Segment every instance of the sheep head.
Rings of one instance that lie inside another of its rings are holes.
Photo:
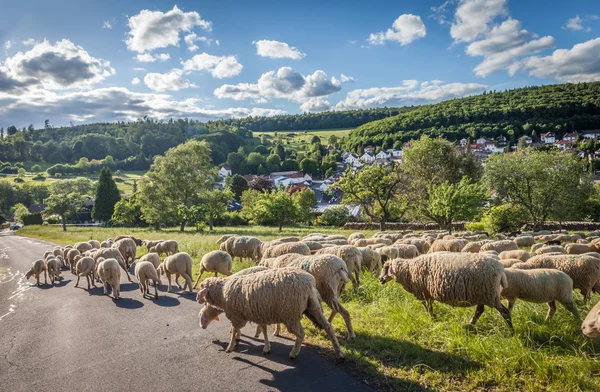
[[[200,318],[199,324],[202,329],[206,329],[209,324],[214,320],[219,321],[219,316],[223,311],[219,309],[208,304],[205,305],[200,312],[199,316]]]
[[[26,279],[30,279],[29,278],[34,275],[34,272],[32,267],[25,275]]]
[[[586,317],[581,326],[582,331],[584,335],[594,338],[595,337],[600,336],[600,302],[595,305]]]
[[[382,285],[388,282],[389,281],[394,279],[393,275],[392,274],[392,267],[391,262],[387,261],[389,262],[385,262],[379,276],[379,281]]]

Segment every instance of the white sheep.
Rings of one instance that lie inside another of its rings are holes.
[[[147,248],[150,253],[150,249],[154,247],[158,244],[165,241],[166,240],[144,240],[143,243]]]
[[[471,242],[466,244],[461,251],[462,252],[479,253],[483,245],[489,242],[493,242],[490,240],[479,240],[481,241],[477,241]]]
[[[150,254],[151,253],[157,253],[160,255],[164,254],[168,256],[169,255],[173,255],[177,253],[179,253],[179,249],[177,241],[173,240],[166,240],[168,241],[163,241],[157,244],[153,247],[149,249]]]
[[[493,241],[483,244],[480,249],[480,252],[491,250],[493,250],[499,253],[505,251],[514,250],[518,250],[518,245],[514,241],[510,240],[501,240],[497,241]]]
[[[593,244],[576,244],[570,243],[565,246],[565,250],[567,254],[582,254],[592,252],[598,252],[600,249],[600,245],[599,243]]]
[[[303,255],[310,255],[311,253],[310,249],[305,243],[299,242],[291,242],[287,243],[284,243],[268,247],[262,251],[262,258],[270,258],[279,256],[285,254],[291,253],[295,253]]]
[[[518,236],[513,240],[517,245],[519,247],[529,247],[535,244],[535,239],[531,236]]]
[[[502,260],[507,259],[519,259],[519,260],[524,262],[531,258],[529,252],[522,250],[513,250],[509,251],[504,251],[499,254],[499,258]]]
[[[130,265],[129,261],[131,258],[131,263],[135,262],[135,260],[137,249],[136,244],[134,240],[130,238],[123,238],[113,243],[112,248],[119,250],[125,261],[127,267],[131,266]]]
[[[136,278],[138,281],[140,290],[144,298],[150,295],[149,290],[148,283],[152,280],[155,292],[154,300],[158,298],[157,286],[161,283],[156,269],[152,263],[148,261],[139,261],[136,265],[134,270]]]
[[[362,255],[361,268],[370,272],[374,272],[381,264],[381,257],[379,253],[367,247],[357,248],[361,251]]]
[[[81,253],[82,253],[88,250],[91,250],[93,247],[90,243],[86,242],[79,242],[75,244],[74,247],[76,249]]]
[[[560,253],[564,254],[565,252],[565,248],[559,245],[544,245],[535,251],[535,255],[540,255],[550,253]]]
[[[67,264],[69,265],[71,273],[75,273],[75,266],[76,260],[75,262],[75,257],[81,255],[80,251],[76,249],[69,249],[66,256]]]
[[[591,310],[586,317],[583,322],[581,327],[583,334],[589,337],[594,338],[600,335],[600,302],[598,302]]]
[[[427,253],[444,252],[442,251],[451,252],[461,252],[464,246],[462,241],[456,240],[450,240],[436,239],[431,245]]]
[[[38,259],[33,262],[30,269],[27,271],[25,275],[26,279],[28,279],[32,276],[35,276],[37,282],[37,286],[41,285],[40,284],[40,276],[42,272],[44,273],[45,283],[46,285],[47,283],[47,270],[46,265],[42,259]]]
[[[104,291],[104,295],[108,295],[107,290],[107,283],[112,287],[113,296],[115,300],[120,299],[120,277],[121,265],[117,260],[113,258],[105,259],[101,257],[97,260],[98,262],[96,272],[101,281],[103,285]]]
[[[346,264],[350,280],[352,281],[354,290],[357,291],[360,285],[360,277],[362,261],[362,253],[356,246],[348,245],[343,245],[329,248],[324,248],[316,252],[317,255],[324,254],[329,254],[334,255],[342,259]]]
[[[173,255],[166,257],[159,267],[159,273],[167,275],[168,285],[168,292],[172,292],[171,279],[171,275],[175,273],[175,282],[179,288],[185,291],[186,286],[191,294],[192,290],[192,259],[190,255],[184,252],[180,252]],[[183,289],[179,283],[179,275],[186,281],[183,287]]]
[[[204,272],[214,272],[216,278],[218,273],[220,273],[227,276],[232,275],[232,257],[228,253],[219,250],[215,250],[208,253],[203,256],[200,263],[200,270],[198,278],[194,284],[193,289],[195,289],[201,278]]]
[[[92,247],[92,249],[100,249],[101,247],[101,243],[99,241],[95,240],[89,240],[88,242]]]
[[[111,259],[115,259],[119,264],[121,268],[125,273],[129,282],[133,282],[129,274],[126,263],[121,253],[118,249],[112,248],[102,248],[95,251],[90,255],[98,264],[98,258]]]
[[[54,284],[55,280],[60,280],[62,279],[60,275],[61,271],[62,261],[61,261],[56,257],[49,257],[49,258],[45,260],[45,261],[47,272],[50,276],[51,283]],[[62,256],[57,256],[60,257]]]
[[[88,286],[88,290],[91,290],[90,283],[90,279],[93,286],[95,287],[95,270],[96,264],[94,259],[90,257],[83,257],[78,255],[75,258],[76,263],[75,270],[77,276],[77,280],[75,286],[77,288],[81,277],[85,276]]]
[[[366,238],[365,237],[364,233],[356,232],[351,234],[348,237],[348,242],[351,243],[355,240],[360,239]]]

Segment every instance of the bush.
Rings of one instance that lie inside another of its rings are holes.
[[[351,217],[347,209],[341,205],[337,207],[333,207],[326,209],[317,221],[317,225],[330,226],[334,226],[341,227],[349,221]]]
[[[481,221],[477,222],[474,222],[465,224],[465,228],[470,231],[475,232],[481,232],[485,231],[485,224]]]
[[[511,232],[518,231],[528,220],[528,214],[526,210],[521,207],[508,204],[504,204],[502,205],[493,207],[489,210],[485,212],[481,222],[485,228],[485,231],[492,233]]]
[[[24,183],[25,181],[21,178],[15,178],[13,181],[16,183]]]
[[[46,177],[42,175],[36,175],[36,176],[32,178],[32,180],[37,181],[45,181],[46,179]]]
[[[60,216],[56,215],[50,215],[45,219],[45,223],[50,224],[57,224],[61,223],[61,219]]]
[[[224,216],[225,225],[232,226],[244,226],[249,224],[248,220],[243,217],[239,212],[227,212]]]
[[[33,213],[31,214],[27,214],[22,216],[22,221],[24,225],[42,225],[43,223],[43,219],[41,213]]]

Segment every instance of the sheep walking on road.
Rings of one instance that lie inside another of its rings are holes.
[[[46,285],[47,283],[47,269],[46,265],[42,259],[38,259],[33,262],[30,269],[26,272],[25,276],[28,280],[31,276],[35,276],[37,282],[37,286],[40,286],[40,276],[42,272],[44,273],[45,283]]]
[[[101,257],[96,261],[98,262],[97,269],[97,273],[99,277],[102,282],[104,290],[104,295],[108,295],[107,288],[107,283],[111,286],[113,294],[114,299],[116,300],[120,298],[120,275],[121,267],[119,262],[115,258],[109,259],[105,259]]]
[[[200,265],[200,272],[198,277],[196,281],[193,286],[193,289],[195,289],[201,278],[204,272],[214,272],[216,278],[218,273],[228,276],[232,274],[232,257],[228,253],[219,250],[215,250],[204,255],[201,260]]]
[[[172,292],[171,279],[171,275],[175,274],[175,282],[180,289],[184,290],[188,287],[190,294],[192,291],[192,259],[190,255],[184,252],[180,252],[165,258],[165,259],[158,269],[159,273],[163,273],[167,276],[168,284],[168,292]],[[181,286],[179,282],[179,276],[181,276],[185,281],[183,288]]]
[[[135,267],[135,276],[139,283],[139,287],[143,297],[150,296],[149,291],[149,286],[148,284],[151,280],[153,283],[155,293],[154,300],[158,298],[157,288],[160,283],[159,277],[156,269],[152,263],[148,261],[139,261]]]

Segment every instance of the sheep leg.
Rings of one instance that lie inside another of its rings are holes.
[[[300,321],[299,319],[294,322],[289,324],[285,324],[289,332],[296,336],[296,339],[293,347],[288,357],[291,359],[297,358],[296,357],[300,351],[305,335],[305,333]]]
[[[234,327],[233,326],[230,330],[230,342],[225,351],[225,352],[229,353],[235,350],[236,344],[236,337],[238,329]]]
[[[178,273],[176,273],[175,276],[175,282],[180,290],[182,289],[181,285],[180,284],[178,279],[179,279],[180,274]]]
[[[45,285],[49,284],[47,282],[47,270],[44,270],[44,273]]]
[[[280,334],[281,328],[281,324],[277,323],[276,326],[275,330],[273,334],[273,336],[280,337],[278,336],[282,336]],[[266,330],[265,328],[265,332],[266,334]]]
[[[348,311],[343,307],[341,303],[338,302],[337,307],[339,312],[343,318],[345,322],[348,331],[347,334],[347,339],[351,340],[357,337],[356,336],[356,335],[353,329],[353,328],[350,315]],[[334,315],[332,311],[332,316],[330,316],[330,319],[332,319]]]
[[[77,281],[75,286],[77,289],[80,279],[80,275],[77,276]]]
[[[498,302],[496,306],[496,308],[498,311],[502,316],[510,329],[510,330],[514,332],[514,328],[512,322],[510,311],[498,300]]]
[[[573,314],[578,321],[581,321],[581,318],[578,310],[575,306],[573,302],[560,302],[565,308]]]
[[[104,295],[108,295],[107,290],[107,285],[106,281],[102,281],[104,290]]]
[[[264,339],[264,343],[263,354],[266,354],[270,353],[270,343],[268,339],[267,326],[265,325],[261,325],[258,327],[260,327],[263,333]]]
[[[255,336],[253,337],[257,338],[259,337],[262,330],[261,325],[257,325],[255,333]]]
[[[554,300],[547,303],[548,308],[548,312],[546,316],[545,321],[547,321],[551,319],[555,313],[556,311],[556,304]]]
[[[183,287],[183,291],[187,287],[190,293],[193,292],[192,285],[192,278],[186,273],[188,272],[184,272],[180,275],[184,278],[185,282],[184,286]]]
[[[154,285],[155,295],[155,299],[158,299],[157,284],[157,282],[154,282],[154,283],[153,287]]]
[[[485,310],[485,308],[483,304],[478,304],[480,305],[477,305],[475,313],[473,317],[470,322],[471,325],[475,325],[477,321]]]
[[[90,280],[90,276],[88,275],[86,275],[86,279],[88,287],[88,290],[92,289],[91,288]]]
[[[165,273],[167,277],[168,283],[168,288],[167,292],[171,293],[172,291],[171,279],[171,275],[168,271],[166,272]]]
[[[508,300],[508,309],[511,313],[512,312],[515,302],[516,304],[516,299],[511,299],[513,300]]]
[[[196,289],[197,285],[199,282],[204,271],[204,270],[201,266],[200,270],[199,275],[193,286],[193,289]]]
[[[38,273],[36,276],[36,285],[39,286],[40,286],[40,276]]]

